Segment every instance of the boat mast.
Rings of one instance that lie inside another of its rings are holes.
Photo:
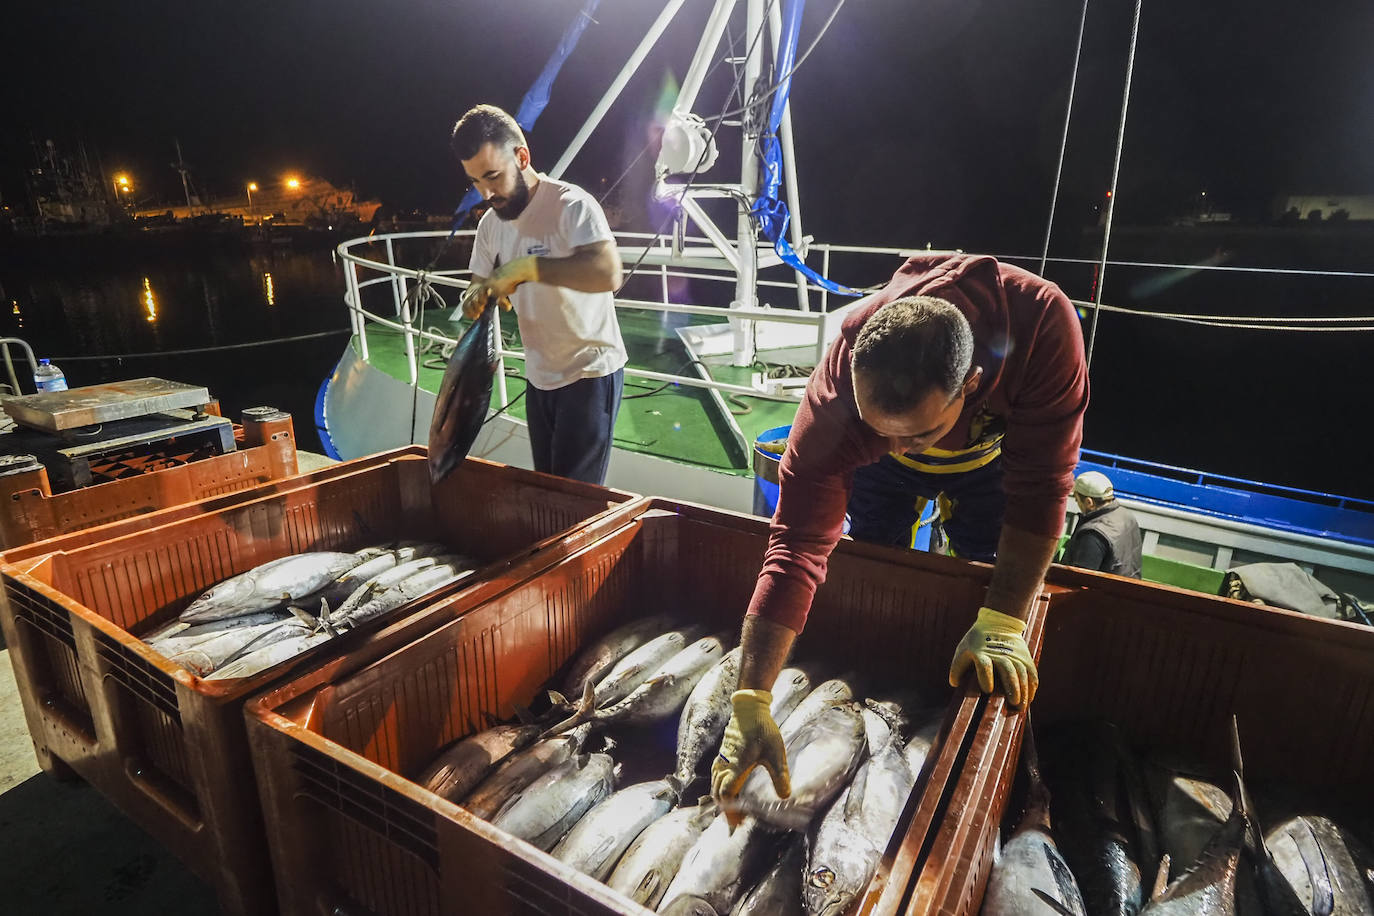
[[[188,218],[193,214],[188,178],[189,170],[183,159],[181,150],[179,144],[179,139],[174,138],[174,143],[177,155],[177,161],[172,164],[173,168],[178,171],[182,182],[186,201]]]

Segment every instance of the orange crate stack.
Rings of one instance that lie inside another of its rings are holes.
[[[50,773],[80,775],[215,887],[224,913],[271,914],[276,904],[241,711],[247,698],[293,674],[336,663],[350,651],[366,653],[379,629],[408,632],[444,594],[491,594],[507,586],[505,570],[543,549],[550,558],[578,546],[577,528],[633,498],[628,494],[471,459],[432,492],[424,450],[406,450],[406,454],[340,465],[295,487],[270,485],[267,494],[241,493],[228,506],[218,499],[149,515],[22,549],[24,557],[5,557],[0,617],[39,762]],[[273,559],[308,550],[351,549],[394,538],[434,539],[486,563],[475,575],[253,677],[219,682],[197,678],[147,647],[137,636],[167,622],[209,585]]]
[[[386,916],[471,913],[646,914],[645,910],[534,847],[507,835],[410,781],[440,748],[480,727],[489,715],[508,720],[590,639],[632,618],[668,612],[721,629],[737,629],[757,577],[769,532],[763,519],[648,498],[596,524],[608,534],[581,550],[537,569],[513,570],[508,578],[519,583],[498,595],[457,596],[430,618],[439,626],[405,644],[307,674],[251,702],[245,709],[276,873],[282,911],[290,916],[334,912]],[[990,570],[984,565],[845,541],[837,548],[796,655],[912,686],[931,699],[951,696],[946,677],[950,654],[981,602]],[[1002,716],[1002,702],[959,691],[950,701],[939,736],[862,906],[865,913],[901,913],[914,871],[920,869],[962,774],[967,747],[988,719]]]
[[[1097,719],[1115,722],[1128,746],[1181,753],[1224,772],[1230,770],[1230,717],[1235,713],[1244,747],[1245,776],[1252,785],[1283,784],[1300,790],[1305,802],[1326,811],[1374,812],[1374,637],[1370,628],[1098,573],[1054,567],[1050,574],[1039,668],[1042,685],[1030,716],[1037,730],[1066,722]],[[985,721],[987,732],[976,739],[986,760],[986,777],[968,784],[981,801],[971,806],[946,856],[955,863],[945,881],[919,875],[907,914],[977,914],[984,895],[998,828],[1011,828],[1019,812],[1008,810],[1008,797],[1016,771],[1022,720]]]

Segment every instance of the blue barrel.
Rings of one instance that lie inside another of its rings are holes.
[[[755,477],[755,483],[753,503],[753,513],[770,519],[776,510],[779,488],[779,480],[778,473],[782,452],[780,448],[775,451],[764,446],[772,443],[774,450],[779,443],[784,443],[791,429],[791,424],[767,429],[756,438],[753,450],[753,470]]]

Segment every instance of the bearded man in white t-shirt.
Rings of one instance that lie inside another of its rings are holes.
[[[465,317],[476,319],[493,300],[515,311],[526,356],[526,411],[535,470],[599,484],[605,481],[627,358],[611,295],[622,283],[622,263],[603,210],[592,196],[579,187],[535,171],[523,131],[507,112],[486,104],[467,111],[453,129],[452,146],[467,176],[490,207],[478,224],[471,261],[472,283],[460,304]]]

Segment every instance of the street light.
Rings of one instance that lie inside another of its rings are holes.
[[[254,215],[253,210],[252,193],[259,188],[256,182],[249,182],[246,186],[248,198],[248,206],[250,221],[252,221]]]
[[[131,192],[131,185],[129,177],[125,174],[120,173],[113,178],[116,203],[121,204],[121,191],[125,196]],[[127,201],[127,196],[123,200]]]
[[[288,188],[292,190],[297,190],[302,186],[299,178],[292,176],[287,178],[285,183]]]

